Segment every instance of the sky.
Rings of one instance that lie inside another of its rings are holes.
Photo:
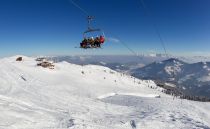
[[[156,31],[158,30],[160,35],[163,40],[167,53],[177,55],[210,55],[210,7],[210,0],[144,0],[145,7],[140,0],[73,0],[76,3],[90,15],[94,16],[95,20],[92,24],[93,27],[102,29],[105,33],[107,39],[110,39],[103,45],[102,49],[97,49],[85,50],[78,48],[83,37],[83,33],[87,28],[86,13],[72,4],[71,0],[0,0],[0,56],[7,56],[19,54],[28,55],[101,55],[120,55],[133,54],[127,47],[136,53],[164,53],[163,47]],[[123,44],[126,44],[126,48]]]

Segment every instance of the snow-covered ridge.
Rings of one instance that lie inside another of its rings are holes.
[[[155,62],[144,67],[136,69],[133,69],[130,73],[134,76],[140,78],[145,78],[149,79],[160,80],[164,82],[171,81],[175,83],[176,83],[176,85],[186,89],[182,92],[195,96],[205,96],[209,98],[210,96],[210,62],[201,62],[190,64],[189,64],[178,59],[173,58],[157,63]]]
[[[131,128],[130,121],[134,121],[137,127],[135,128],[143,128],[148,129],[153,127],[173,129],[173,127],[191,129],[191,127],[206,128],[210,127],[210,116],[208,113],[203,115],[210,106],[209,104],[184,100],[182,105],[179,99],[173,101],[173,98],[162,93],[160,88],[157,87],[153,81],[145,80],[140,80],[135,78],[112,70],[106,67],[91,65],[83,66],[72,64],[65,62],[55,63],[55,68],[51,69],[43,68],[36,65],[35,58],[27,57],[23,56],[23,61],[18,62],[14,60],[19,56],[15,56],[13,57],[0,59],[0,128],[7,129],[31,129],[56,128],[87,129],[126,129]],[[129,95],[129,101],[123,98]],[[190,123],[186,123],[187,119],[191,119]],[[160,98],[156,98],[154,97],[160,94]],[[105,97],[104,95],[110,95],[109,98]],[[117,96],[110,94],[112,93],[118,94]],[[135,101],[138,100],[138,101],[135,107]],[[118,104],[112,102],[116,100]],[[175,122],[172,120],[174,119],[178,120]],[[118,100],[121,95],[122,99]],[[104,96],[99,100],[100,96]],[[125,103],[128,105],[121,105]]]

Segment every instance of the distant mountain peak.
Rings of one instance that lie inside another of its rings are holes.
[[[175,62],[185,63],[185,62],[180,60],[177,58],[169,58],[169,59],[162,61],[165,62],[170,62],[177,63]]]

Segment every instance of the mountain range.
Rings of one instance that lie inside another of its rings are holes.
[[[175,58],[170,59],[158,62],[154,62],[143,67],[134,69],[130,71],[130,74],[138,78],[148,79],[159,80],[176,84],[177,88],[179,88],[185,93],[190,95],[205,96],[210,97],[210,62],[206,62],[188,63],[185,62]]]

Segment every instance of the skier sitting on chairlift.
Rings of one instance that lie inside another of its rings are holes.
[[[100,38],[100,42],[101,44],[105,42],[105,40],[104,36],[101,35]]]
[[[92,38],[89,38],[88,42],[92,48],[93,46],[94,48],[94,42],[95,42],[93,37],[91,37]]]
[[[80,47],[83,48],[87,48],[88,42],[88,41],[85,37],[82,42],[81,44],[80,42]]]
[[[100,46],[101,42],[100,44],[100,38],[98,36],[95,38],[94,47],[102,47]]]

